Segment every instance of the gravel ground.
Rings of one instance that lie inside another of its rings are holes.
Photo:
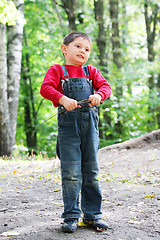
[[[132,141],[118,145],[114,145],[111,147],[107,147],[99,151],[99,160],[100,172],[99,176],[101,187],[103,194],[103,203],[102,207],[103,213],[103,218],[109,223],[109,228],[103,232],[97,232],[84,226],[79,226],[77,232],[70,234],[62,233],[60,228],[62,220],[60,217],[63,210],[59,164],[59,160],[57,159],[43,161],[41,160],[0,160],[0,239],[4,240],[8,238],[14,240],[63,240],[67,239],[72,240],[76,239],[85,240],[105,239],[112,240],[147,240],[160,239],[160,139],[152,138],[150,140],[133,146]]]

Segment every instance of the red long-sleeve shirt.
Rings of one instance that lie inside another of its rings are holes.
[[[64,80],[62,67],[58,64],[55,64],[49,68],[44,78],[43,82],[41,86],[40,93],[43,97],[53,102],[53,105],[56,107],[60,105],[59,100],[63,95],[61,80],[62,78]],[[88,66],[88,67],[90,75],[90,79],[92,79],[93,83],[93,88],[96,92],[97,93],[101,95],[101,99],[102,101],[109,97],[111,94],[111,88],[109,84],[106,80],[101,74],[99,70],[93,66],[89,65]],[[72,78],[85,77],[82,66],[64,65],[66,68],[68,72],[69,76],[69,78]]]

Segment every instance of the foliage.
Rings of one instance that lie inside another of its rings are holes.
[[[5,24],[3,25],[8,24],[9,26],[17,24],[16,23],[16,19],[19,17],[20,17],[19,11],[16,8],[14,3],[12,2],[14,1],[0,0],[0,23]]]
[[[87,32],[91,37],[93,42],[92,51],[88,64],[92,64],[101,70],[102,74],[107,78],[112,88],[112,95],[109,100],[105,100],[103,104],[100,108],[100,118],[101,124],[100,129],[103,133],[103,137],[100,140],[101,147],[130,139],[159,128],[156,116],[159,112],[160,106],[160,94],[156,84],[160,75],[159,68],[159,58],[157,54],[153,63],[149,62],[147,56],[147,46],[145,22],[144,18],[143,1],[140,2],[127,0],[124,6],[120,1],[119,8],[119,22],[121,46],[122,64],[121,70],[117,69],[113,61],[111,42],[111,24],[108,9],[110,4],[105,1],[105,27],[107,32],[106,37],[106,51],[108,58],[107,66],[103,67],[99,65],[99,54],[96,42],[98,28],[97,23],[94,17],[94,1],[79,1],[75,13],[77,30]],[[25,0],[25,20],[26,18],[25,33],[27,42],[23,48],[23,59],[28,54],[30,59],[29,74],[31,78],[34,95],[34,104],[38,113],[37,118],[38,122],[36,127],[52,115],[56,114],[56,110],[49,101],[44,100],[41,106],[40,105],[42,98],[39,93],[40,86],[47,70],[51,65],[56,63],[63,64],[64,60],[60,50],[63,38],[69,31],[66,13],[62,7],[59,0],[55,6],[55,1],[47,0],[42,1],[40,0]],[[47,155],[51,157],[56,154],[57,117],[56,116],[38,127],[37,131],[38,147],[37,151]],[[24,115],[24,96],[30,99],[30,96],[25,93],[23,79],[22,77],[21,82],[20,98],[17,131],[17,144],[26,146],[23,117]],[[154,73],[155,88],[151,91],[148,86],[148,79],[153,71]],[[116,89],[118,84],[123,85],[123,95],[119,98],[116,94]],[[116,124],[119,119],[124,129],[120,135],[116,128]],[[157,35],[154,48],[156,53],[159,53],[159,44]],[[110,116],[111,124],[107,123]],[[26,60],[24,60],[24,67],[26,67]]]

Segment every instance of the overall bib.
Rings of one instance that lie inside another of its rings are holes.
[[[58,153],[61,163],[62,189],[63,193],[64,211],[61,217],[66,219],[73,218],[79,218],[81,215],[81,211],[79,207],[79,194],[81,190],[81,208],[86,219],[97,219],[102,217],[101,206],[102,200],[102,196],[97,177],[99,171],[98,167],[97,154],[99,146],[98,116],[97,107],[95,106],[89,107],[89,104],[84,104],[81,108],[77,108],[71,111],[66,110],[62,113],[63,106],[59,106],[58,123],[58,135],[57,139]],[[62,66],[64,77],[62,80],[63,94],[70,98],[80,101],[88,98],[93,92],[91,81],[89,78],[89,72],[87,66],[82,67],[85,74],[85,78],[69,78],[67,70],[64,65]]]

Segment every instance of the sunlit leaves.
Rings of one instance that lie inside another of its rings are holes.
[[[5,24],[3,25],[7,24],[10,25],[14,25],[16,24],[16,20],[19,16],[20,17],[19,11],[17,11],[17,10],[14,3],[12,2],[14,1],[0,0],[0,23]]]
[[[106,67],[99,66],[99,53],[96,41],[98,29],[94,14],[94,1],[86,1],[82,0],[77,2],[77,7],[75,10],[77,30],[88,33],[93,41],[92,52],[90,57],[88,63],[97,67],[107,79],[111,86],[112,90],[112,95],[110,99],[105,101],[101,107],[100,120],[104,138],[100,140],[102,146],[104,146],[129,139],[135,137],[159,127],[156,119],[154,119],[154,126],[148,123],[155,117],[159,110],[160,97],[157,89],[155,88],[152,93],[149,92],[148,79],[154,72],[154,82],[156,86],[159,74],[159,58],[158,54],[160,47],[158,36],[156,37],[154,50],[156,54],[154,63],[147,61],[147,40],[144,16],[144,1],[128,0],[119,2],[119,22],[121,47],[122,65],[121,70],[117,69],[113,62],[111,42],[111,26],[110,22],[108,1],[104,1],[104,5],[106,37],[106,53],[107,51]],[[50,66],[56,63],[63,64],[64,60],[60,47],[63,41],[63,37],[68,33],[68,22],[65,10],[63,9],[61,0],[56,0],[57,4],[49,0],[40,1],[36,0],[25,0],[25,18],[26,20],[25,31],[27,43],[23,45],[23,56],[29,53],[30,65],[30,73],[34,95],[36,110],[41,99],[39,92],[40,86],[47,70]],[[38,150],[45,154],[54,155],[55,151],[57,128],[57,122],[56,117],[40,126],[37,131],[38,145]],[[24,96],[29,98],[29,94],[24,94],[21,86],[18,122],[17,143],[21,144],[25,144],[25,137],[22,119],[24,118],[23,107]],[[51,102],[44,100],[38,115],[38,123],[42,122],[51,116],[56,111],[53,107]],[[115,128],[116,124],[120,119],[124,129],[120,136]],[[121,86],[123,83],[123,96],[117,96],[116,92],[116,88]],[[151,11],[151,6],[156,3],[159,7],[159,1],[155,0],[151,1],[147,0]],[[153,115],[149,113],[148,108],[152,109],[154,113]],[[109,124],[107,117],[110,117],[111,123]]]

